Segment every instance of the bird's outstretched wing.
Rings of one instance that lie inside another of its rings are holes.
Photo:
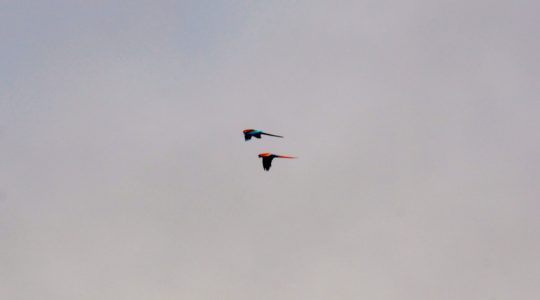
[[[271,169],[271,164],[274,157],[270,156],[266,156],[268,157],[263,157],[262,160],[263,168],[265,171],[269,171],[270,167]]]
[[[244,133],[244,135],[245,141],[249,141],[250,140],[252,136],[246,133]]]

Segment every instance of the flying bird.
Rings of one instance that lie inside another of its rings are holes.
[[[263,168],[265,171],[269,171],[273,159],[276,158],[284,158],[293,159],[298,157],[296,157],[288,156],[272,154],[273,153],[262,153],[257,156],[262,159]]]
[[[246,141],[248,141],[253,137],[260,139],[261,137],[261,135],[266,135],[276,137],[283,138],[283,136],[276,135],[264,132],[260,130],[252,129],[244,129],[243,132],[245,140]]]

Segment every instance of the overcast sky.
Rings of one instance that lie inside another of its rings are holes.
[[[0,298],[13,300],[178,299],[370,299],[374,300],[537,299],[540,294],[540,25],[538,1],[459,0],[271,1],[8,1],[0,1]],[[274,160],[271,172],[264,172],[257,156],[260,151],[299,156],[299,160]],[[286,136],[243,142],[242,129],[255,128]]]

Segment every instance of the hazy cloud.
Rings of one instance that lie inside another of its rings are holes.
[[[6,1],[0,13],[1,64],[0,81],[0,146],[3,153],[0,188],[0,298],[13,299],[409,299],[535,299],[540,278],[539,155],[539,37],[538,5],[532,1],[275,1],[255,4],[247,1],[52,1]],[[301,156],[297,161],[276,161],[269,173],[264,172],[256,154],[266,151]],[[240,132],[245,128],[258,128],[284,135],[285,139],[265,139],[245,143]]]

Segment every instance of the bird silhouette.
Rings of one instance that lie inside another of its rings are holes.
[[[260,130],[252,129],[244,129],[243,132],[245,140],[246,141],[248,141],[253,137],[260,139],[262,135],[266,135],[276,137],[283,138],[283,136],[276,135],[264,132]]]
[[[294,159],[298,157],[287,156],[283,155],[278,155],[270,153],[262,153],[257,156],[262,159],[263,169],[268,172],[271,167],[272,161],[275,158],[281,158]]]

